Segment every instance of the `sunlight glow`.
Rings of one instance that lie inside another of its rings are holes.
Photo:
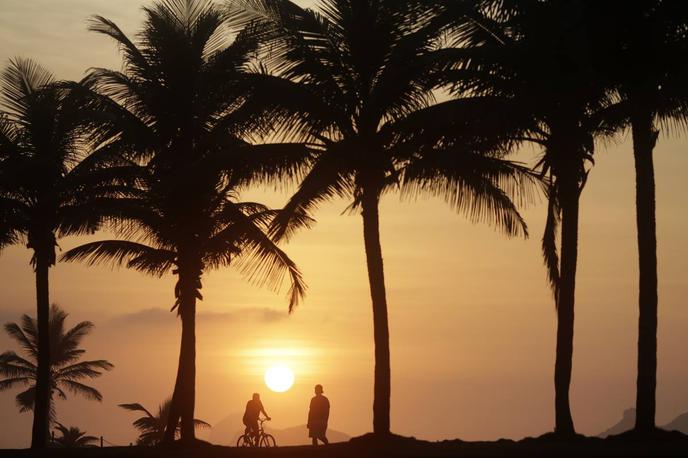
[[[265,382],[269,389],[275,392],[284,392],[290,389],[294,382],[294,372],[285,364],[276,364],[267,369],[264,378]]]

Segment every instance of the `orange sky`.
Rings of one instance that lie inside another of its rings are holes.
[[[488,227],[468,223],[439,200],[400,201],[397,195],[383,199],[381,225],[390,314],[393,385],[392,430],[422,438],[492,439],[540,434],[552,428],[555,315],[541,260],[539,244],[546,208],[541,204],[524,211],[531,233],[531,240],[508,240]],[[373,361],[372,320],[359,216],[340,215],[348,203],[336,200],[317,211],[315,229],[301,233],[285,248],[303,271],[310,288],[305,302],[289,317],[284,290],[279,294],[249,286],[230,269],[206,274],[197,328],[198,342],[197,417],[214,424],[229,416],[238,418],[252,391],[260,391],[276,428],[304,424],[313,384],[322,383],[332,404],[331,427],[355,435],[371,430]],[[629,135],[612,144],[599,145],[596,164],[582,198],[572,405],[575,424],[582,433],[597,434],[618,420],[634,402],[636,328],[637,324],[634,187]],[[59,264],[52,273],[51,298],[71,313],[71,323],[89,318],[97,328],[85,341],[88,357],[109,359],[117,368],[94,383],[104,395],[103,404],[73,398],[58,404],[59,420],[125,445],[137,437],[130,423],[136,416],[116,407],[117,403],[140,402],[153,409],[172,390],[178,353],[179,323],[171,312],[173,278],[154,279],[130,271]],[[686,197],[688,160],[683,139],[662,137],[656,151],[657,201],[660,289],[658,421],[662,425],[688,409],[688,369],[683,351],[688,344],[687,282],[688,258]],[[0,62],[16,54],[35,58],[62,78],[79,78],[89,66],[119,67],[118,54],[108,40],[85,31],[85,18],[98,13],[116,21],[128,34],[136,31],[141,18],[138,0],[1,0],[0,5]],[[0,255],[0,276],[3,280],[0,322],[18,319],[21,313],[36,314],[28,249],[14,246]],[[31,415],[18,413],[14,405],[15,391],[0,393],[0,448],[29,445]],[[296,385],[287,393],[270,393],[263,383],[262,373],[270,362],[280,360],[290,364],[296,375]],[[280,207],[289,195],[257,188],[242,196]],[[15,349],[4,334],[0,336],[0,350]],[[69,249],[84,240],[62,240],[61,249]],[[530,161],[535,151],[525,150],[518,157]]]

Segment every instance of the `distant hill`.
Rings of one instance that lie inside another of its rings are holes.
[[[616,424],[607,430],[599,434],[599,437],[605,437],[622,433],[631,429],[634,427],[635,423],[636,410],[633,408],[629,408],[624,411],[622,419]],[[660,428],[671,431],[679,431],[685,434],[688,434],[688,412],[687,412],[680,415],[666,425],[660,426]]]
[[[603,438],[611,435],[615,435],[620,434],[633,428],[635,424],[635,412],[636,412],[634,408],[629,408],[624,411],[622,419],[612,427],[601,433],[598,436]]]
[[[209,441],[214,444],[221,445],[228,445],[235,446],[238,438],[245,431],[242,427],[241,415],[237,414],[233,414],[214,424],[209,435]],[[275,436],[278,446],[297,445],[306,445],[311,443],[306,426],[302,425],[281,429],[271,428],[266,424],[265,428],[266,432]],[[332,429],[328,429],[327,436],[330,442],[346,442],[351,438],[348,434]]]
[[[685,434],[688,434],[688,412],[687,412],[680,415],[673,420],[661,428],[668,430],[674,430],[682,432]]]

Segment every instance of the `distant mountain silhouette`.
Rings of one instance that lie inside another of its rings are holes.
[[[244,432],[241,419],[243,415],[237,414],[232,414],[218,422],[213,424],[209,437],[209,441],[214,444],[221,445],[228,445],[235,446],[238,438]],[[306,445],[311,443],[305,424],[282,429],[270,428],[266,423],[265,431],[275,436],[278,446],[297,445]],[[351,438],[348,434],[332,429],[328,429],[327,436],[331,443],[338,442],[346,442]]]
[[[682,432],[685,434],[688,434],[688,412],[687,412],[680,415],[673,420],[661,428],[668,430],[674,430]]]
[[[633,428],[635,424],[635,408],[629,408],[624,411],[622,419],[612,427],[601,433],[598,436],[603,438],[611,435],[615,435],[620,434]]]
[[[612,435],[620,434],[633,428],[635,424],[635,416],[636,410],[633,408],[629,408],[624,411],[622,419],[616,424],[607,430],[597,435],[602,438]],[[661,429],[672,431],[679,431],[685,434],[688,434],[688,412],[687,412],[680,415],[666,425],[660,426]]]

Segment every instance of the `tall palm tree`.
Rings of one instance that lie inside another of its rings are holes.
[[[683,59],[677,57],[688,51],[688,38],[685,26],[688,20],[688,6],[683,2],[652,0],[629,3],[616,1],[596,3],[590,19],[594,25],[595,37],[598,45],[597,64],[601,75],[617,88],[627,124],[631,127],[636,181],[636,213],[639,271],[639,318],[636,413],[635,430],[643,434],[655,430],[657,347],[657,318],[658,302],[657,279],[657,251],[655,208],[655,186],[653,152],[661,128],[666,131],[686,126],[688,101],[685,83],[688,73],[688,66]]]
[[[452,32],[457,48],[447,55],[445,67],[456,92],[482,95],[496,99],[494,112],[498,118],[506,115],[513,125],[522,124],[513,140],[517,142],[532,142],[543,149],[535,168],[548,180],[548,213],[542,247],[549,280],[553,289],[557,314],[557,334],[555,372],[555,432],[564,435],[575,434],[569,399],[569,389],[572,371],[575,289],[577,260],[579,202],[593,160],[595,138],[613,134],[622,121],[614,94],[595,73],[593,63],[589,60],[595,45],[589,41],[587,18],[592,4],[581,1],[564,2],[529,0],[487,0],[470,9],[462,2],[445,5],[443,13],[454,25]]]
[[[95,121],[92,126],[99,138],[109,138],[108,147],[138,164],[138,176],[128,198],[110,202],[114,221],[124,239],[95,242],[74,249],[65,254],[65,260],[111,261],[154,275],[173,273],[177,278],[174,307],[181,317],[182,329],[179,363],[165,439],[166,443],[173,441],[181,417],[181,440],[186,443],[194,442],[195,370],[195,310],[200,294],[202,275],[206,270],[234,264],[253,282],[278,288],[285,274],[291,279],[289,306],[291,310],[303,295],[305,286],[296,265],[269,238],[265,228],[275,214],[261,204],[237,202],[237,192],[255,180],[295,173],[310,159],[308,149],[301,145],[277,144],[252,145],[246,139],[251,132],[263,132],[263,115],[244,103],[250,87],[243,82],[257,45],[255,35],[248,31],[240,33],[229,43],[221,14],[210,0],[168,0],[144,8],[145,22],[136,44],[126,37],[114,23],[99,16],[92,20],[90,29],[113,38],[121,48],[124,60],[123,71],[94,68],[83,83],[91,93],[83,95]],[[308,218],[300,218],[299,223],[308,224]]]
[[[94,232],[100,220],[98,207],[92,204],[93,197],[103,194],[104,188],[114,184],[108,175],[106,155],[101,153],[84,158],[84,151],[90,151],[90,145],[80,135],[80,115],[78,105],[68,90],[55,84],[51,74],[32,60],[19,58],[12,60],[1,76],[2,94],[0,102],[0,248],[23,242],[33,253],[31,263],[35,272],[38,328],[38,366],[36,400],[32,436],[32,447],[41,448],[47,446],[49,430],[48,414],[50,390],[49,382],[51,357],[49,343],[49,271],[56,261],[55,248],[59,237]]]
[[[102,395],[98,390],[83,383],[82,380],[96,378],[106,371],[111,370],[114,366],[106,360],[79,361],[86,350],[80,348],[81,340],[94,328],[94,324],[88,321],[81,322],[70,329],[65,329],[65,320],[69,315],[53,303],[50,309],[49,332],[51,355],[49,378],[49,402],[48,409],[50,422],[54,422],[56,417],[54,398],[67,399],[67,391],[93,400],[102,401]],[[37,392],[39,345],[38,325],[36,320],[27,315],[22,315],[21,324],[7,322],[5,329],[9,336],[17,341],[26,354],[26,359],[11,350],[0,354],[0,374],[5,378],[0,381],[0,390],[10,389],[16,386],[28,387],[16,396],[16,401],[21,412],[34,410],[37,403]]]
[[[67,427],[58,422],[56,424],[56,428],[62,435],[54,438],[52,442],[54,446],[64,448],[87,447],[96,447],[97,445],[98,438],[94,436],[86,435],[86,432],[81,430],[77,427],[72,426]]]
[[[168,421],[172,401],[171,398],[164,401],[158,408],[157,414],[153,414],[142,405],[138,403],[124,404],[118,404],[125,410],[144,413],[144,415],[133,422],[134,427],[139,431],[139,436],[137,440],[137,445],[149,446],[158,444],[163,441],[165,431]],[[194,424],[196,428],[209,428],[212,426],[204,421],[198,419],[194,419]],[[174,434],[178,435],[179,431]]]
[[[286,136],[314,143],[319,151],[311,169],[273,224],[273,231],[277,237],[289,236],[288,226],[294,217],[312,210],[323,201],[339,197],[350,199],[350,210],[361,211],[368,277],[372,302],[375,354],[373,428],[376,435],[390,434],[391,375],[387,303],[379,225],[379,203],[382,195],[408,183],[410,193],[427,192],[442,195],[475,219],[493,222],[512,234],[525,233],[525,226],[513,203],[499,186],[499,179],[516,181],[521,171],[500,160],[473,162],[475,169],[448,166],[467,165],[467,161],[453,160],[455,151],[433,141],[425,146],[440,160],[419,160],[418,138],[407,139],[418,124],[409,120],[412,115],[433,105],[437,56],[441,55],[440,40],[442,29],[434,20],[433,3],[424,1],[372,0],[321,0],[316,9],[303,9],[289,0],[242,0],[228,3],[229,21],[238,29],[250,24],[259,30],[265,45],[264,61],[271,74],[254,75],[252,81],[258,89],[250,95],[257,106],[270,106],[273,119]],[[415,174],[406,181],[402,177],[410,164],[415,164]],[[433,174],[430,164],[446,166],[441,172]]]

